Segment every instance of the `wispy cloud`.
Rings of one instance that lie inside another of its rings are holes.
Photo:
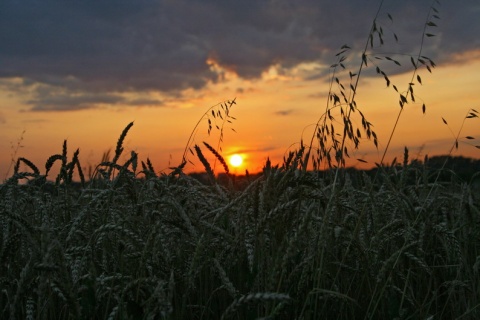
[[[274,113],[276,115],[282,116],[286,116],[291,115],[294,111],[293,109],[289,109],[287,110],[279,110]]]
[[[276,146],[263,146],[265,147],[252,148],[244,149],[240,149],[236,150],[230,154],[236,153],[252,154],[253,154],[271,151],[274,150],[276,150],[280,147]]]

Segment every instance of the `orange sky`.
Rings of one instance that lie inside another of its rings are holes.
[[[236,98],[237,103],[230,112],[237,119],[231,126],[236,134],[227,125],[223,144],[223,156],[227,157],[234,153],[240,153],[245,157],[243,166],[232,171],[239,173],[260,171],[267,157],[275,164],[280,162],[287,151],[295,149],[303,135],[303,140],[309,140],[315,123],[324,111],[328,86],[324,79],[307,81],[298,75],[312,67],[329,68],[325,66],[300,65],[279,76],[274,66],[258,80],[252,81],[242,79],[214,64],[210,67],[225,73],[225,81],[218,83],[209,83],[205,88],[198,90],[184,90],[182,99],[176,100],[171,98],[161,107],[105,106],[101,108],[63,112],[39,112],[25,111],[24,102],[29,99],[27,91],[20,96],[9,91],[0,91],[0,121],[2,136],[0,140],[0,176],[2,180],[12,173],[12,169],[7,173],[15,147],[21,137],[21,147],[15,156],[27,158],[36,164],[43,174],[46,159],[52,154],[61,153],[63,140],[67,138],[70,158],[76,149],[80,147],[80,161],[83,167],[98,164],[104,152],[115,148],[116,142],[123,128],[131,121],[135,122],[125,141],[125,156],[132,150],[138,152],[141,161],[149,157],[157,171],[169,172],[168,168],[179,164],[189,136],[197,122],[208,108],[224,100]],[[449,152],[454,140],[451,130],[456,135],[469,108],[480,110],[478,98],[478,87],[480,80],[480,52],[471,51],[447,64],[438,65],[431,75],[425,70],[421,71],[423,86],[415,85],[415,92],[428,107],[425,116],[421,111],[421,101],[406,106],[388,153],[387,162],[394,157],[401,159],[404,146],[409,147],[411,158],[444,154]],[[362,158],[372,164],[380,160],[399,109],[398,97],[391,88],[387,90],[383,78],[364,78],[358,89],[357,103],[368,120],[373,124],[379,139],[379,150],[375,149],[372,142],[362,139],[359,150],[350,153],[352,158]],[[479,146],[480,130],[479,119],[467,119],[460,137],[472,136],[478,139],[468,141]],[[207,135],[207,121],[200,124],[194,143],[201,145],[203,140],[216,147],[218,143],[218,137],[213,130],[211,137]],[[453,154],[480,158],[480,150],[460,142],[459,150],[455,150]],[[400,90],[404,90],[411,78],[409,74],[390,77]],[[199,171],[203,169],[196,159],[190,155],[196,166],[188,165],[186,171]],[[442,122],[442,117],[448,121],[450,129]],[[217,172],[222,172],[221,167],[217,165]],[[159,93],[152,93],[151,97],[156,97]],[[351,165],[359,165],[356,160]]]

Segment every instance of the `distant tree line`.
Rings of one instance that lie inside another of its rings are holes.
[[[468,182],[474,174],[480,172],[480,159],[476,159],[459,156],[448,156],[444,155],[442,156],[436,156],[428,159],[425,165],[429,168],[439,170],[445,164],[444,170],[445,169],[455,173],[459,178],[463,180]]]

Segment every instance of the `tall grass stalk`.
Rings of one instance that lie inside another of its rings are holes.
[[[200,118],[194,127],[187,141],[182,158],[182,163],[189,162],[193,164],[193,162],[188,159],[188,155],[189,151],[192,155],[195,155],[191,146],[194,142],[196,135],[200,125],[203,121],[207,121],[208,125],[208,129],[207,132],[209,137],[212,131],[213,130],[217,130],[219,134],[217,142],[217,150],[222,151],[222,145],[224,137],[224,130],[227,123],[232,123],[236,118],[231,115],[230,112],[231,108],[236,104],[236,97],[232,100],[228,100],[224,102],[216,104],[208,109]],[[215,171],[217,156],[216,156],[214,164],[213,171]],[[235,128],[230,128],[231,130],[235,132]]]
[[[19,151],[23,146],[22,144],[24,139],[24,136],[26,132],[24,129],[21,134],[16,143],[16,144],[11,143],[11,157],[9,166],[6,171],[3,180],[5,181],[9,175],[12,168],[12,166],[14,166],[16,162],[16,158]]]

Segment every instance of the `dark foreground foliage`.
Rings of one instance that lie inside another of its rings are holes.
[[[136,179],[132,160],[109,173],[107,169],[80,188],[65,176],[53,184],[37,173],[30,174],[18,171],[0,187],[0,319],[253,319],[258,318],[295,319],[474,319],[480,317],[480,224],[478,174],[465,181],[450,173],[450,179],[436,179],[439,173],[417,163],[378,169],[375,175],[358,172],[342,172],[334,189],[332,172],[314,173],[300,170],[302,157],[295,156],[281,167],[273,167],[267,163],[262,174],[247,181],[227,179],[225,185],[209,181],[206,185],[176,169],[171,174],[158,176],[145,165],[145,179]]]

